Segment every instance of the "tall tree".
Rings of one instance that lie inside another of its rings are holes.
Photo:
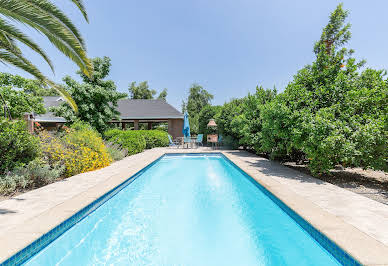
[[[184,101],[182,105],[182,111],[188,111],[189,114],[192,114],[199,113],[203,107],[210,104],[212,99],[215,97],[211,94],[201,86],[198,84],[194,84],[190,87],[189,91],[189,95],[186,102]]]
[[[167,89],[166,88],[161,91],[163,92],[160,92],[159,96],[156,98],[159,99],[166,100],[167,94]]]
[[[136,85],[136,82],[132,82],[129,87],[128,89],[129,93],[129,97],[132,99],[154,99],[157,92],[156,90],[150,89],[147,81],[143,81]],[[162,99],[166,100],[167,94],[167,89],[165,88],[159,95],[156,99]]]
[[[39,81],[35,80],[27,79],[17,75],[13,75],[6,73],[0,73],[0,96],[2,101],[0,101],[0,105],[4,105],[3,108],[5,112],[5,117],[18,118],[22,118],[23,114],[27,112],[33,112],[37,114],[45,113],[45,110],[42,97],[36,93],[42,90],[42,86]],[[5,110],[6,107],[9,110]]]
[[[199,132],[199,114],[204,107],[210,104],[214,96],[198,84],[193,84],[189,90],[189,95],[186,101],[182,101],[182,112],[187,111],[189,115],[190,129],[193,134],[197,134],[202,132]]]
[[[298,72],[284,90],[272,101],[264,106],[260,113],[262,117],[261,150],[269,152],[271,157],[290,158],[296,161],[308,160],[310,169],[315,173],[326,172],[338,164],[345,166],[370,168],[386,170],[388,153],[387,106],[388,84],[385,71],[366,69],[360,73],[359,69],[365,62],[356,60],[352,55],[354,50],[345,48],[351,36],[350,25],[346,21],[348,14],[341,4],[330,14],[329,23],[324,27],[320,39],[315,43],[314,50],[316,58],[312,64],[306,66]]]
[[[13,23],[18,22],[27,25],[45,35],[54,46],[78,65],[85,75],[90,76],[93,68],[91,63],[87,56],[84,41],[78,30],[65,13],[61,10],[49,0],[0,0],[0,13],[5,17],[0,17],[0,62],[12,65],[29,73],[47,85],[53,87],[67,100],[74,110],[77,110],[77,106],[68,93],[62,87],[48,79],[38,68],[25,57],[19,45],[21,43],[40,55],[48,64],[54,72],[54,67],[48,56],[40,46],[29,37],[17,28]],[[87,22],[88,18],[82,0],[71,0],[83,14]]]
[[[80,83],[68,76],[63,79],[66,85],[66,89],[73,98],[79,107],[78,115],[72,110],[68,104],[64,103],[61,106],[50,108],[56,115],[64,117],[71,122],[77,119],[88,122],[90,124],[101,133],[108,128],[108,122],[119,117],[119,113],[117,110],[117,106],[118,100],[127,97],[127,94],[118,92],[117,93],[116,86],[112,80],[104,80],[108,77],[111,65],[109,57],[97,58],[92,60],[94,69],[92,73],[92,78],[90,78],[81,71],[76,72],[80,75],[83,83]]]

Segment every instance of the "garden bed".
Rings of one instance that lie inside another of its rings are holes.
[[[364,196],[384,204],[388,205],[388,173],[381,171],[368,170],[364,170],[360,168],[347,168],[341,169],[330,170],[330,174],[324,174],[314,177],[335,185],[353,192]],[[310,175],[312,175],[306,165],[299,165],[293,162],[284,162],[283,165]]]

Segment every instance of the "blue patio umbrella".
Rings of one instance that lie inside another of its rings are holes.
[[[187,112],[185,112],[184,115],[184,119],[183,130],[182,130],[184,137],[190,137],[190,132],[189,117]]]

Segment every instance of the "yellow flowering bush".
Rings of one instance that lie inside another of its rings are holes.
[[[108,166],[112,161],[112,160],[102,139],[98,132],[86,125],[78,123],[76,123],[73,127],[69,129],[61,136],[56,136],[45,131],[41,132],[40,136],[43,153],[49,163],[52,164],[60,162],[65,166],[65,176],[67,177],[81,173],[94,170]]]

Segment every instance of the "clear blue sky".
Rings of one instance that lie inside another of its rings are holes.
[[[329,14],[340,2],[344,2],[344,8],[350,10],[349,21],[352,25],[353,36],[349,46],[357,51],[355,56],[361,59],[367,59],[367,67],[388,69],[388,15],[388,0],[347,0],[343,1],[329,0],[322,1],[300,0],[275,0],[271,1],[249,0],[193,0],[189,1],[175,0],[145,0],[141,1],[127,0],[85,0],[90,22],[86,23],[70,1],[57,0],[58,5],[67,12],[80,29],[85,39],[90,57],[109,56],[112,60],[111,79],[115,81],[119,91],[127,92],[129,82],[148,80],[151,88],[158,90],[168,88],[168,102],[180,109],[182,100],[187,96],[188,89],[192,83],[197,82],[214,95],[213,104],[221,104],[233,97],[241,97],[254,90],[257,84],[269,88],[276,86],[281,92],[299,69],[313,60],[313,44],[320,36],[321,30],[327,22]],[[51,74],[47,65],[38,57],[27,51],[27,55],[49,76],[59,82],[67,73],[75,77],[76,65],[62,55],[43,37],[31,31],[33,38],[39,42],[47,51],[54,63],[56,72],[55,76]],[[0,71],[29,75],[12,68],[0,65]]]

